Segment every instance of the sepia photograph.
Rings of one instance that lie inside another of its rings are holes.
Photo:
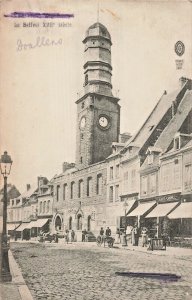
[[[22,0],[1,0],[0,5],[0,205],[0,300],[141,300],[145,299],[190,300],[192,296],[192,84],[192,0],[186,0],[77,0]]]

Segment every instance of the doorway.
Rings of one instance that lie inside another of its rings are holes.
[[[55,220],[55,230],[61,230],[62,221],[60,216],[57,216]]]

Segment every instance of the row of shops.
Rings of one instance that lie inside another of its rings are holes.
[[[158,238],[165,237],[170,243],[178,240],[182,240],[186,242],[186,244],[192,245],[192,202],[184,200],[183,201],[159,202],[155,201],[143,202],[140,199],[138,206],[132,209],[131,207],[125,217],[121,217],[120,228],[122,231],[125,227],[125,223],[128,226],[133,226],[137,225],[141,234],[142,228],[146,228],[148,237],[153,238]]]
[[[125,214],[119,218],[119,226],[120,231],[124,231],[129,226],[133,227],[137,225],[140,235],[144,226],[147,230],[147,234],[149,238],[157,238],[166,237],[168,241],[172,242],[178,239],[185,239],[187,243],[192,244],[192,202],[188,201],[182,202],[178,201],[164,202],[151,201],[145,202],[136,200],[129,203],[129,208]],[[41,231],[46,232],[58,232],[61,236],[64,235],[66,229],[73,230],[78,234],[78,241],[81,241],[81,235],[84,228],[83,224],[80,229],[73,225],[70,229],[67,226],[67,222],[65,221],[66,227],[61,223],[58,227],[58,217],[53,217],[51,218],[41,218],[27,223],[15,224],[7,224],[7,231],[10,236],[15,239],[22,239],[26,240],[33,239],[37,239]],[[111,227],[113,237],[116,233],[116,228]],[[103,222],[104,229],[110,224],[107,222]],[[89,228],[88,233],[94,234],[92,228]],[[99,227],[95,232],[95,238],[99,233]]]
[[[16,240],[18,239],[25,240],[36,239],[39,235],[41,231],[48,232],[50,228],[50,220],[47,218],[43,218],[45,219],[37,219],[37,220],[25,223],[17,224],[7,224],[7,229],[8,235]]]

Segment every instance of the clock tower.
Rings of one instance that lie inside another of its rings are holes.
[[[102,161],[111,154],[111,146],[112,142],[118,142],[118,139],[120,127],[120,107],[118,103],[119,99],[113,96],[112,92],[111,75],[112,77],[111,54],[111,37],[106,27],[100,23],[97,22],[88,28],[83,42],[85,46],[84,53],[85,62],[83,67],[84,69],[84,95],[76,101],[77,107],[77,114],[76,163],[78,167],[84,167]]]

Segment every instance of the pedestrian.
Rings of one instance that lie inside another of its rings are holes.
[[[112,236],[111,235],[111,230],[108,226],[105,233],[106,237]]]
[[[136,222],[132,231],[132,242],[133,246],[138,246],[139,236],[139,230]]]
[[[104,239],[104,231],[103,227],[101,227],[100,232],[100,237],[102,243]]]
[[[66,228],[65,235],[65,240],[68,245],[69,239],[69,232]]]
[[[73,229],[71,232],[71,242],[74,242],[75,238],[75,233]]]
[[[116,231],[115,243],[119,244],[120,242],[120,230],[118,227]]]
[[[141,232],[142,242],[142,247],[148,246],[147,245],[147,228],[145,227],[143,227]]]
[[[85,242],[85,240],[87,232],[85,228],[82,232],[82,242]]]
[[[131,240],[132,234],[133,226],[132,226],[129,224],[128,223],[126,232],[127,236],[127,241],[131,242],[132,238]]]

